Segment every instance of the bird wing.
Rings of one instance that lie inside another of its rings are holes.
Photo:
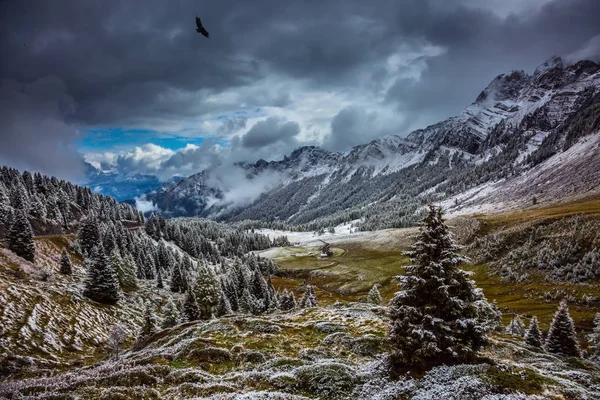
[[[210,34],[209,33],[204,27],[200,27],[199,30],[199,32],[207,38],[209,38]]]
[[[196,18],[196,24],[199,29],[202,29],[203,28],[200,17],[198,16],[194,17]]]

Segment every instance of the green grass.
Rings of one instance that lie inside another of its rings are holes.
[[[488,368],[483,376],[483,380],[492,385],[494,385],[517,392],[528,394],[541,394],[545,385],[550,384],[556,384],[556,382],[551,379],[544,377],[530,369],[522,368],[513,368],[508,371],[504,371],[494,366]]]
[[[374,284],[381,285],[380,291],[385,299],[389,299],[399,287],[393,277],[404,273],[404,266],[409,264],[408,258],[402,255],[400,250],[396,251],[370,249],[354,244],[347,244],[334,248],[334,256],[327,258],[321,258],[303,255],[314,249],[300,248],[287,248],[286,251],[294,251],[301,256],[292,255],[281,257],[275,259],[287,276],[273,278],[273,284],[278,288],[296,291],[297,296],[302,294],[299,290],[303,280],[307,279],[309,283],[317,287],[317,295],[324,304],[332,303],[337,300],[354,301],[364,298]]]
[[[600,216],[600,199],[586,199],[578,201],[552,205],[548,206],[540,206],[524,210],[493,214],[482,214],[474,215],[482,224],[479,234],[488,234],[499,228],[505,228],[525,223],[539,222],[545,220],[552,220],[575,215],[581,215]]]
[[[321,305],[333,304],[337,301],[356,301],[364,299],[372,285],[376,283],[381,285],[380,291],[385,301],[389,300],[399,288],[394,276],[404,274],[404,268],[410,261],[398,251],[368,249],[355,245],[339,245],[341,250],[331,258],[321,259],[314,257],[301,257],[287,256],[274,259],[289,277],[274,277],[272,281],[275,287],[281,290],[286,289],[294,291],[297,297],[302,296],[301,287],[304,279],[317,288],[316,293]],[[579,299],[584,294],[592,295],[600,298],[600,286],[589,284],[559,284],[546,282],[535,276],[533,282],[517,283],[503,281],[500,277],[491,273],[485,265],[465,265],[461,267],[474,273],[472,277],[490,302],[495,299],[504,314],[504,323],[507,324],[515,313],[521,314],[527,323],[529,317],[534,315],[538,317],[542,329],[548,329],[559,302],[554,300],[547,301],[541,297],[545,292],[554,292],[557,288],[565,291]],[[570,311],[579,332],[591,330],[594,316],[598,309],[597,304],[590,306],[570,304]],[[309,250],[300,248],[299,252],[304,254]]]

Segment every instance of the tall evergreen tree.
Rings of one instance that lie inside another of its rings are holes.
[[[136,289],[138,288],[138,284],[136,276],[137,267],[133,258],[131,254],[127,253],[122,259],[117,251],[115,251],[111,260],[113,266],[117,273],[118,278],[121,288],[128,290]]]
[[[382,298],[378,289],[377,284],[376,283],[375,285],[373,285],[368,294],[367,298],[367,302],[376,305],[380,305],[382,302]]]
[[[555,314],[548,333],[545,346],[547,351],[552,353],[556,353],[568,356],[580,357],[581,354],[575,331],[574,323],[569,313],[567,303],[563,300],[560,304],[558,309]]]
[[[213,315],[215,311],[215,307],[219,304],[220,291],[218,282],[211,269],[207,267],[202,267],[199,271],[193,289],[198,305],[200,313],[200,319],[210,319]]]
[[[542,348],[542,340],[541,333],[539,329],[537,317],[535,315],[531,320],[527,331],[525,334],[525,339],[526,343],[537,348]]]
[[[600,361],[600,313],[596,313],[594,320],[594,326],[593,330],[591,334],[589,334],[587,338],[589,342],[588,351],[591,359],[596,361]]]
[[[183,310],[182,314],[186,321],[194,321],[199,320],[201,316],[197,301],[196,302],[196,297],[193,290],[188,290],[185,296],[183,306]]]
[[[70,275],[72,274],[72,265],[71,260],[66,250],[66,249],[63,248],[61,255],[60,264],[60,272],[61,274]]]
[[[164,287],[162,276],[161,269],[158,269],[157,272],[157,285],[156,287],[160,289],[163,289]]]
[[[157,326],[156,317],[153,309],[149,303],[147,302],[145,305],[144,318],[144,322],[138,336],[140,338],[147,338],[154,334],[157,330]]]
[[[416,264],[407,268],[407,275],[402,284],[402,291],[398,292],[390,303],[390,337],[394,348],[390,356],[392,370],[394,374],[406,368],[423,369],[436,364],[453,364],[467,362],[473,359],[477,351],[488,342],[487,333],[489,329],[480,313],[481,305],[485,300],[482,293],[458,266],[466,260],[458,254],[459,246],[455,244],[444,222],[439,208],[430,205],[428,214],[425,218],[416,242],[412,247],[413,251],[407,253]]]
[[[180,266],[176,264],[173,268],[170,285],[170,290],[175,293],[181,293],[185,292],[186,286],[186,281],[184,275]]]
[[[90,216],[84,220],[80,229],[78,237],[79,242],[84,255],[90,255],[93,249],[101,244],[101,237],[99,228],[97,220],[94,216]]]
[[[19,256],[31,262],[35,262],[35,247],[33,239],[33,230],[23,210],[19,209],[16,209],[14,215],[12,224],[7,237],[9,249]]]
[[[220,297],[219,298],[219,302],[217,308],[217,315],[220,316],[231,314],[233,313],[233,311],[231,305],[227,296],[222,292]]]
[[[84,295],[93,300],[103,303],[114,304],[120,299],[119,283],[117,274],[101,246],[97,246],[91,251],[91,255],[86,259],[87,275],[85,283]]]
[[[175,326],[179,324],[180,318],[180,314],[171,297],[169,299],[164,307],[164,317],[162,322],[162,326],[164,329],[169,328]]]
[[[525,333],[525,326],[522,320],[518,314],[516,314],[511,321],[506,329],[506,332],[514,336],[523,337]]]

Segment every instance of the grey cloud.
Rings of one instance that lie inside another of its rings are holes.
[[[353,146],[367,142],[383,134],[384,133],[378,130],[378,116],[376,112],[371,112],[355,107],[343,108],[332,120],[331,125],[331,132],[325,139],[323,145],[326,148],[335,151],[345,151],[349,149]]]
[[[289,121],[287,122],[275,117],[271,117],[263,121],[257,122],[242,138],[242,142],[243,147],[252,149],[267,146],[277,142],[290,143],[294,143],[296,139],[294,138],[301,132],[298,123]]]
[[[339,0],[296,2],[273,0],[204,2],[148,0],[103,3],[72,0],[0,2],[0,50],[4,56],[0,65],[0,78],[32,83],[52,74],[64,82],[60,96],[72,99],[64,102],[39,93],[29,94],[14,117],[2,110],[2,128],[18,116],[29,124],[15,133],[1,133],[30,138],[30,143],[61,144],[67,151],[74,135],[72,125],[86,127],[100,126],[175,127],[180,121],[262,107],[290,107],[309,90],[357,93],[357,102],[373,101],[372,111],[381,119],[380,107],[396,107],[402,116],[390,130],[398,134],[461,112],[495,76],[515,68],[530,71],[551,55],[597,58],[600,49],[596,38],[600,33],[600,2],[596,0],[535,0],[533,6],[525,12],[521,1],[503,2],[501,13],[494,9],[501,1],[451,0],[381,0],[373,2],[358,0]],[[353,117],[341,112],[331,124],[331,136],[318,138],[334,149],[367,141],[388,129],[368,129],[373,113],[357,111]],[[241,140],[236,151],[251,148],[256,155],[278,154],[294,145],[297,135],[291,125],[279,137],[253,127]],[[429,45],[441,49],[440,54],[416,60],[424,68],[419,79],[407,78],[405,71],[415,69],[412,64],[391,72],[385,69],[388,58],[401,47],[417,53]],[[24,103],[36,104],[54,120],[52,140],[38,142],[31,126],[42,117],[26,110]],[[6,162],[36,165],[52,169],[39,148],[13,152],[21,158],[2,156]],[[199,13],[212,38],[207,40],[195,33],[194,16]],[[241,127],[225,123],[219,135]],[[3,89],[4,104],[17,95]],[[381,91],[386,92],[384,103],[376,103]],[[171,162],[193,165],[189,160],[180,159]],[[190,151],[190,157],[205,157],[200,153]],[[238,95],[220,98],[225,91]],[[312,121],[297,121],[306,126]],[[366,75],[370,82],[360,82]],[[265,79],[273,86],[262,85]]]
[[[84,166],[82,157],[74,151],[72,141],[78,137],[75,129],[64,122],[64,115],[73,112],[75,105],[73,99],[65,93],[65,85],[61,80],[55,77],[47,77],[25,85],[20,84],[14,81],[3,81],[0,87],[0,164],[6,164],[19,168],[48,173],[61,177],[75,180],[82,177]]]
[[[247,118],[243,117],[236,117],[232,118],[228,118],[223,120],[223,124],[218,130],[220,134],[229,134],[239,130],[245,128],[247,123]]]

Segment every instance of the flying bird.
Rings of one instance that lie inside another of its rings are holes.
[[[200,33],[207,38],[209,38],[210,34],[209,33],[203,26],[199,17],[197,15],[196,18],[196,23],[197,27],[196,31],[199,33]]]

